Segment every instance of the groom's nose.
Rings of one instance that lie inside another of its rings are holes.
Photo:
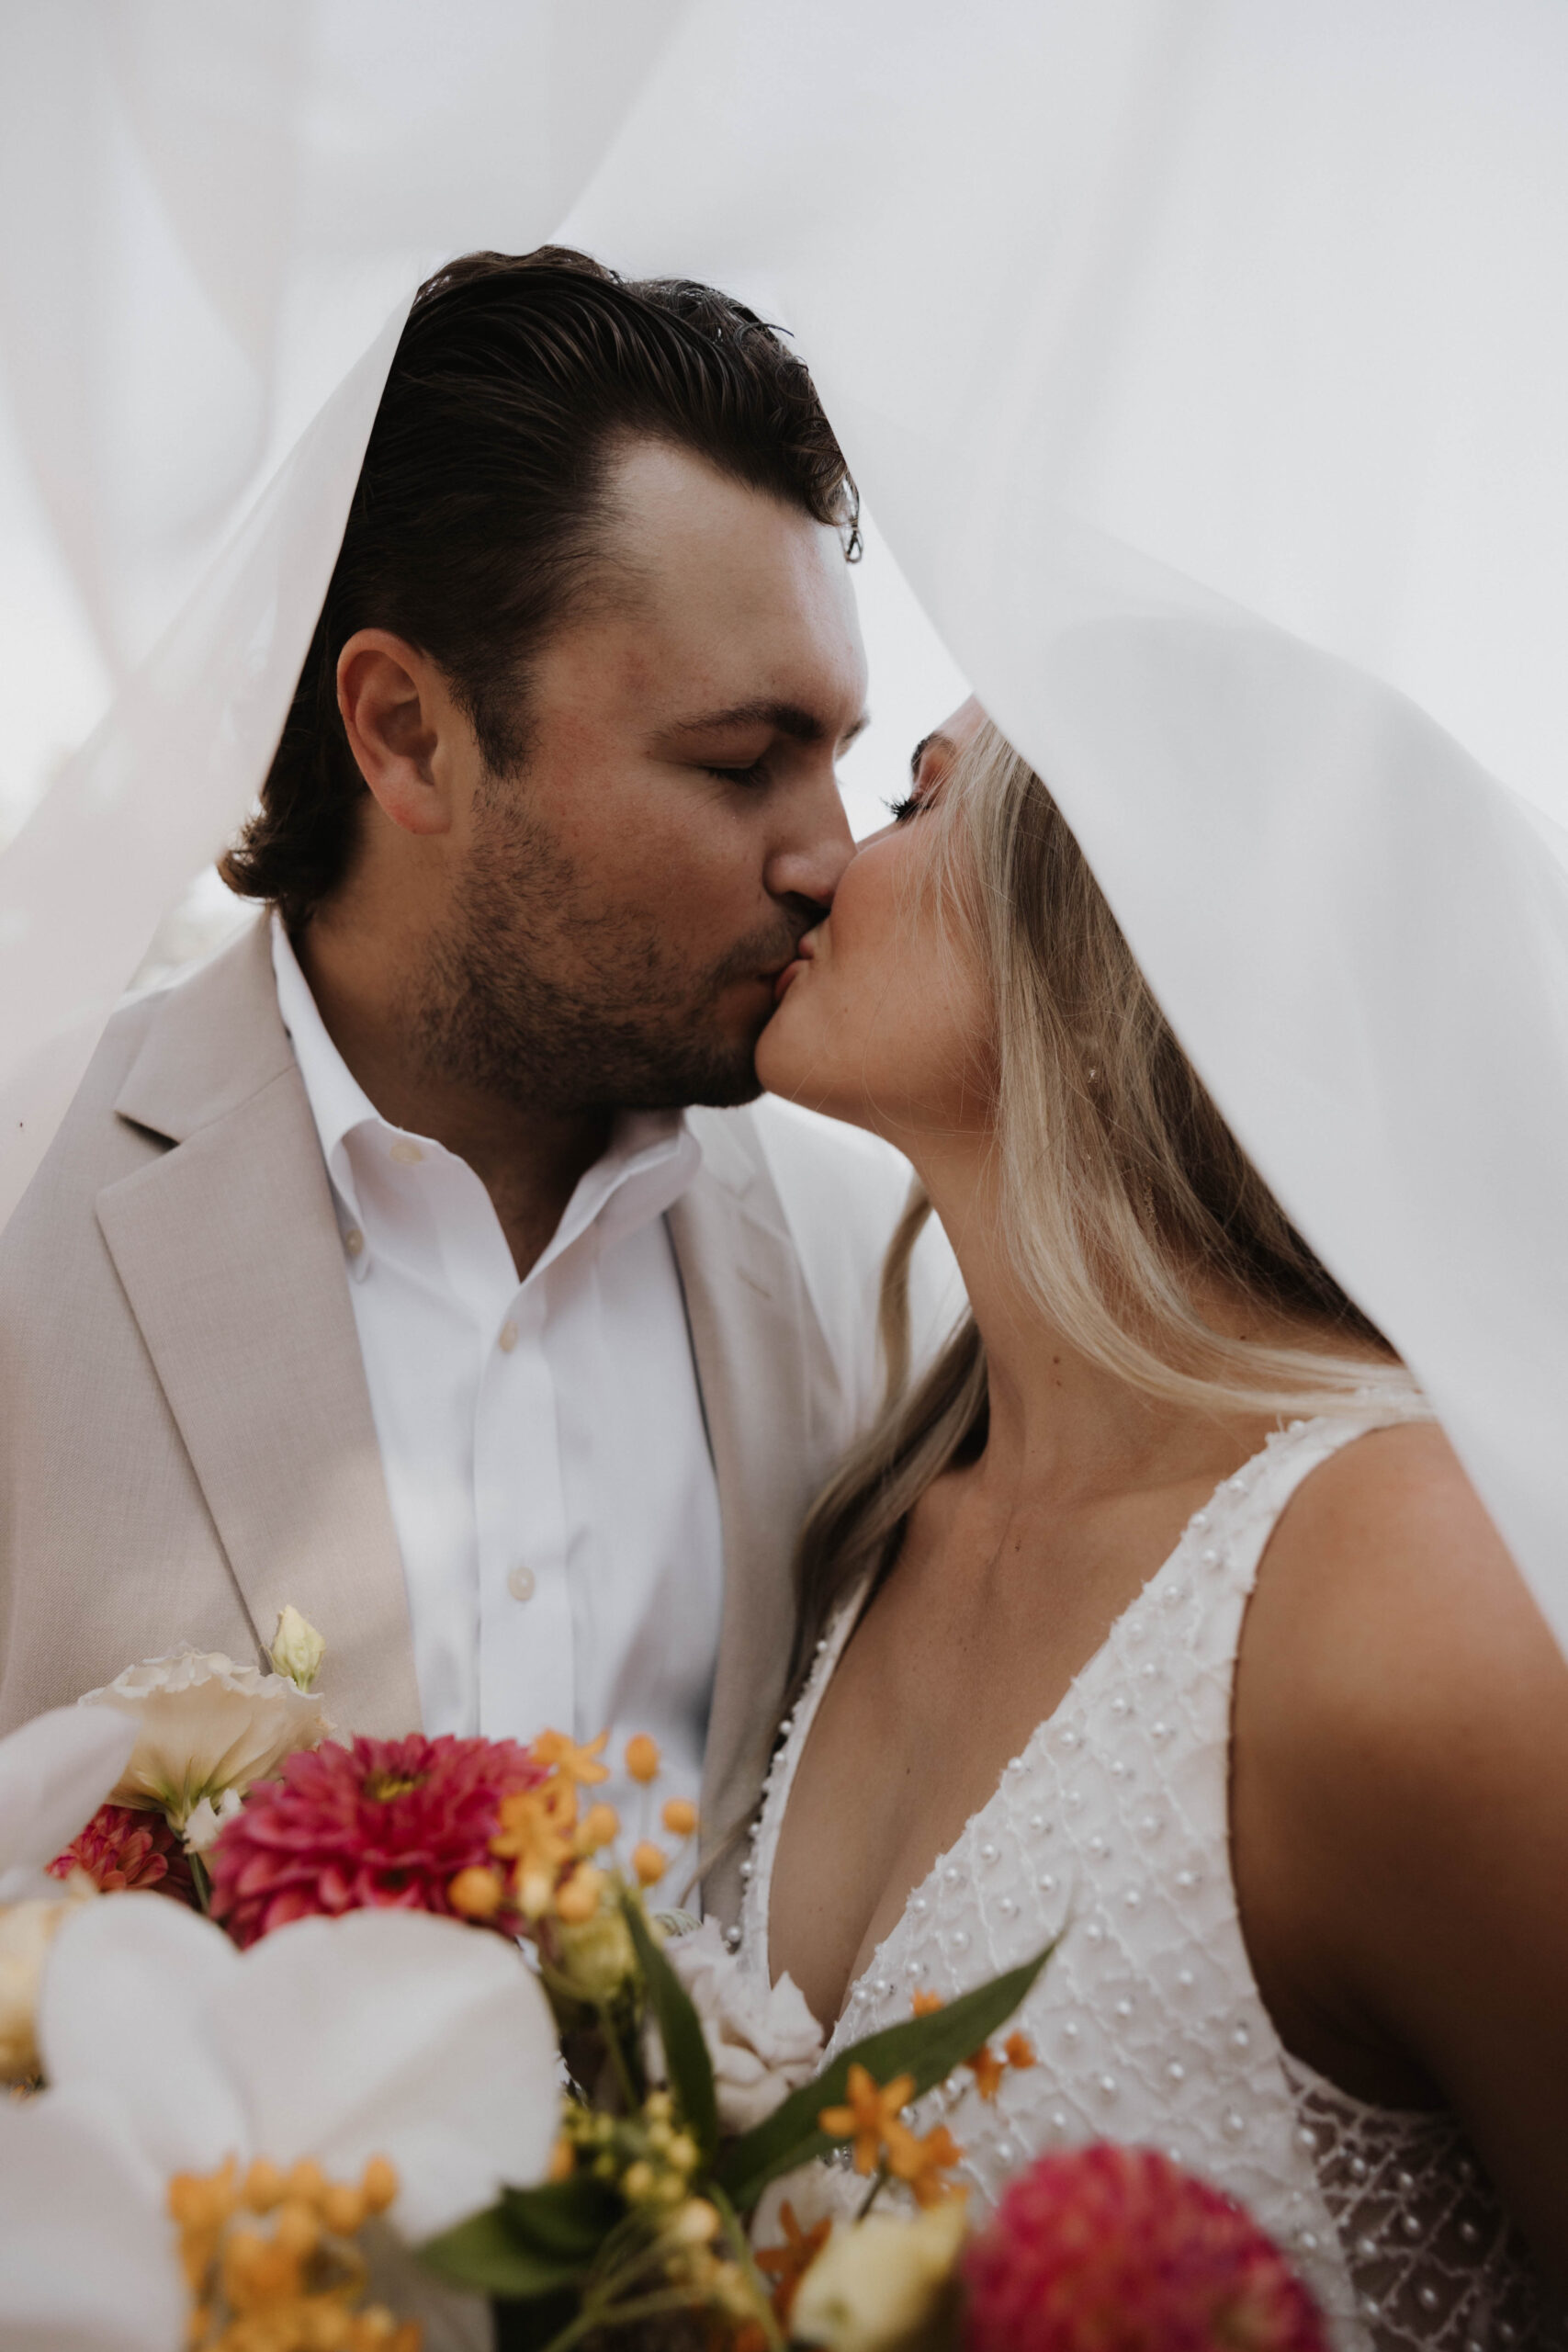
[[[773,899],[807,900],[815,908],[828,909],[855,847],[835,775],[829,766],[791,797],[790,826],[770,853],[764,875],[766,886]]]

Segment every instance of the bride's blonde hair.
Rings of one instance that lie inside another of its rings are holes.
[[[1147,1396],[1209,1413],[1309,1414],[1354,1408],[1371,1384],[1418,1395],[1387,1343],[1307,1246],[1232,1134],[1168,1023],[1078,845],[1044,784],[989,722],[963,751],[919,822],[938,835],[917,888],[936,894],[946,922],[981,967],[993,1005],[995,1199],[1020,1295],[1090,1362]],[[798,1557],[800,1623],[796,1674],[837,1596],[864,1566],[891,1557],[909,1508],[943,1468],[983,1445],[987,1418],[987,1367],[980,1336],[968,1316],[929,1371],[907,1395],[908,1261],[928,1209],[918,1189],[893,1240],[884,1275],[882,1317],[889,1396],[879,1420],[819,1496],[804,1528]],[[1206,1321],[1201,1300],[1216,1283],[1270,1318],[1306,1325],[1322,1345],[1294,1346],[1233,1337]]]

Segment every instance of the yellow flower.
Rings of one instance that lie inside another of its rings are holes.
[[[274,2165],[254,2163],[241,2183],[231,2156],[212,2175],[179,2174],[169,2184],[168,2211],[179,2236],[179,2255],[192,2302],[188,2341],[194,2352],[253,2352],[255,2346],[341,2347],[341,2352],[419,2352],[423,2330],[416,2321],[400,2326],[383,2307],[360,2308],[368,2269],[355,2238],[369,2218],[387,2210],[398,2192],[397,2176],[385,2158],[372,2158],[357,2184],[330,2182],[313,2162],[297,2164],[285,2178]],[[276,2212],[270,2235],[247,2224],[242,2217]]]
[[[584,1747],[578,1747],[563,1733],[547,1729],[533,1744],[535,1755],[573,1786],[595,1786],[609,1778],[609,1768],[598,1759],[608,1739],[607,1730]]]
[[[662,1809],[661,1817],[664,1827],[672,1835],[682,1838],[690,1837],[697,1828],[698,1815],[696,1807],[687,1799],[673,1797],[666,1802]]]
[[[820,2130],[837,2140],[853,2139],[856,2170],[867,2176],[875,2168],[891,2132],[910,2136],[897,2120],[900,2110],[909,2102],[914,2087],[912,2075],[901,2075],[881,2089],[866,2068],[857,2062],[851,2064],[847,2080],[848,2104],[822,2109],[818,2119]]]
[[[499,1808],[500,1826],[491,1840],[491,1853],[515,1863],[514,1884],[519,1905],[526,1917],[536,1920],[551,1909],[559,1871],[576,1859],[575,1799],[571,1784],[557,1780],[541,1788],[515,1792],[503,1798]]]
[[[625,1753],[625,1766],[629,1777],[640,1783],[649,1783],[657,1777],[660,1763],[660,1752],[655,1741],[646,1734],[637,1734],[628,1741]]]
[[[1027,2070],[1037,2064],[1037,2055],[1031,2039],[1020,2030],[1010,2035],[1004,2044],[1004,2052],[1010,2066],[1018,2071]]]
[[[581,1850],[586,1855],[612,1844],[620,1830],[619,1818],[614,1807],[605,1803],[598,1803],[592,1807],[578,1827],[578,1841]]]
[[[504,1883],[499,1871],[475,1864],[458,1871],[447,1885],[447,1899],[452,1908],[459,1917],[475,1920],[489,1920],[499,1911],[504,1895]]]
[[[773,2312],[782,2327],[786,2331],[800,2282],[827,2241],[832,2227],[831,2220],[826,2217],[810,2229],[801,2227],[792,2203],[786,2199],[780,2208],[779,2220],[784,2234],[784,2245],[758,2250],[755,2258],[758,2269],[772,2282],[771,2299]]]
[[[789,2323],[795,2340],[840,2352],[897,2352],[928,2340],[953,2292],[953,2270],[964,2234],[964,2203],[953,2197],[911,2221],[875,2212],[855,2224],[836,2223],[827,2243],[803,2276]]]
[[[907,2185],[921,2208],[935,2204],[953,2193],[953,2185],[942,2177],[961,2160],[963,2150],[953,2140],[944,2123],[919,2137],[900,2124],[890,2125],[887,2137],[887,2166],[893,2177]]]
[[[994,2100],[1006,2070],[1006,2061],[1000,2058],[986,2044],[970,2057],[967,2063],[973,2074],[980,2098],[987,2101]]]
[[[918,1989],[911,1995],[911,2007],[913,2015],[918,2018],[937,2012],[944,2006],[942,1996],[933,1991],[927,1989]]]
[[[631,1858],[632,1868],[641,1886],[651,1887],[663,1876],[668,1864],[668,1858],[660,1847],[649,1841],[642,1841],[634,1849]]]
[[[605,1882],[604,1872],[581,1863],[556,1893],[555,1906],[558,1917],[570,1925],[582,1925],[592,1920],[597,1913]]]

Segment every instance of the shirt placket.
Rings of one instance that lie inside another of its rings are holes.
[[[530,1738],[546,1727],[572,1727],[576,1667],[567,1553],[568,1539],[556,1383],[547,1346],[549,1268],[540,1267],[519,1289],[487,1352],[478,1394],[474,1467],[479,1592],[479,1727],[486,1736]]]

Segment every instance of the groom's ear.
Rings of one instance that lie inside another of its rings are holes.
[[[357,631],[344,646],[337,663],[337,702],[350,748],[366,785],[385,815],[402,831],[420,836],[449,831],[453,821],[454,752],[459,750],[457,738],[468,729],[438,667],[416,648],[390,632],[375,628]]]

